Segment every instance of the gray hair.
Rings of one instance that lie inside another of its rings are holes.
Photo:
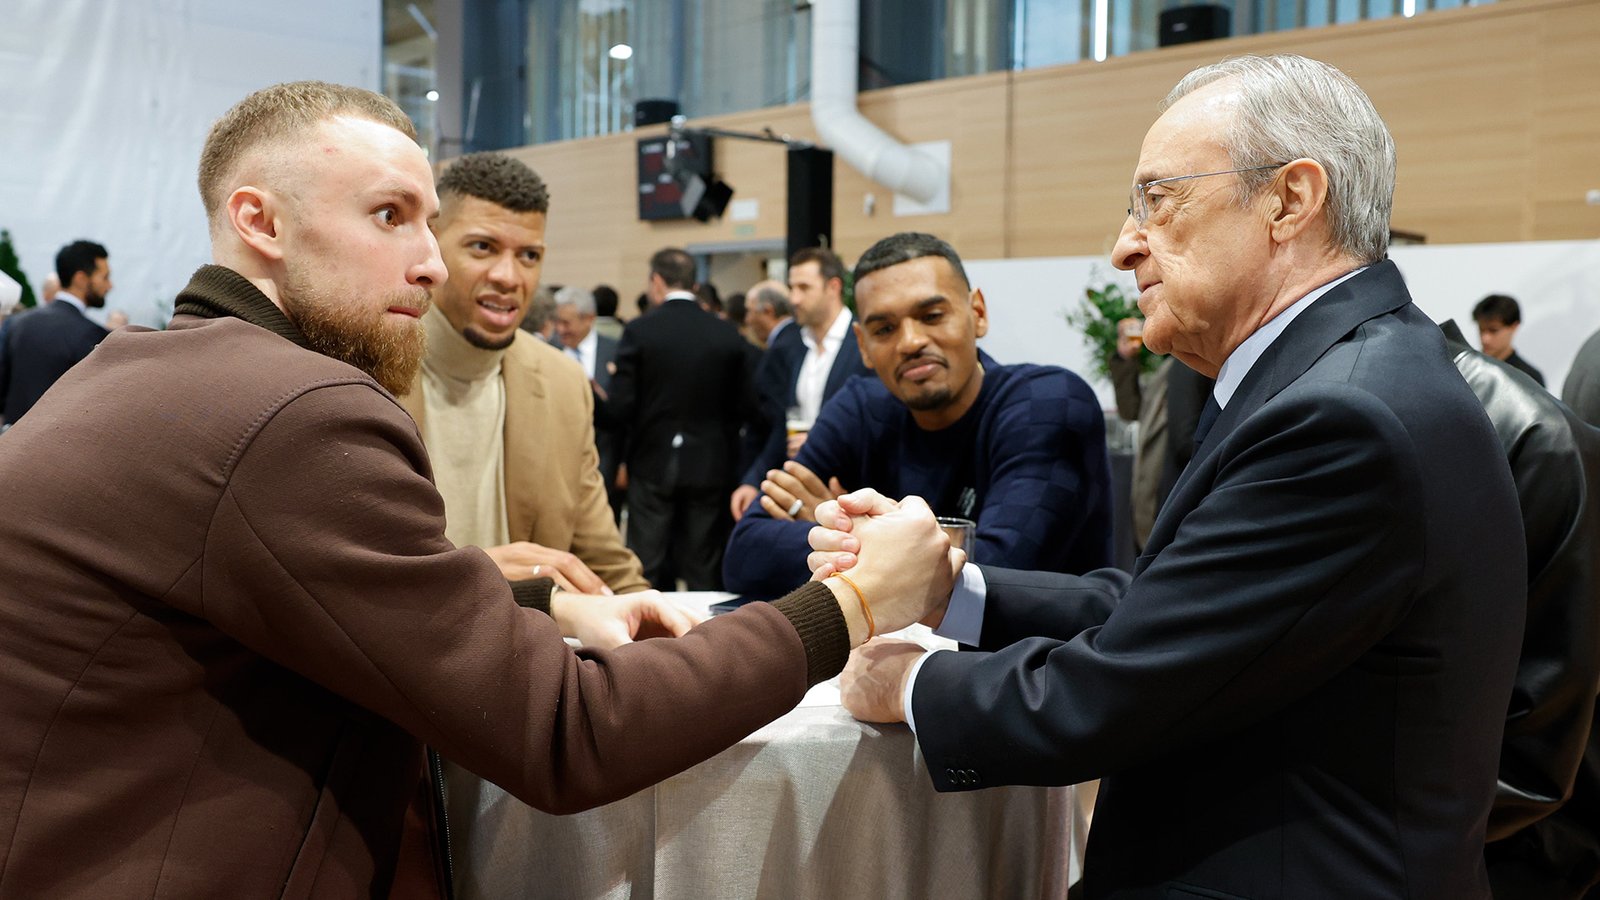
[[[525,331],[536,334],[543,331],[555,314],[557,306],[553,292],[548,287],[542,286],[535,291],[530,301],[528,311],[520,327]]]
[[[1306,157],[1319,163],[1328,174],[1327,214],[1334,246],[1365,263],[1376,263],[1386,255],[1396,168],[1396,152],[1392,137],[1367,95],[1344,73],[1325,63],[1295,55],[1239,56],[1193,70],[1172,89],[1159,108],[1164,111],[1195,90],[1225,79],[1237,79],[1241,96],[1239,111],[1223,138],[1234,167],[1270,166]],[[1276,175],[1274,170],[1240,173],[1239,202],[1244,202]]]
[[[554,296],[556,307],[573,305],[579,314],[587,316],[596,315],[596,305],[594,296],[591,291],[575,286],[569,285],[561,288]]]
[[[787,294],[776,281],[766,281],[758,284],[746,294],[746,305],[748,309],[763,308],[779,319],[792,315],[792,304]]]

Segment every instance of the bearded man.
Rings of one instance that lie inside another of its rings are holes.
[[[303,81],[247,96],[210,130],[199,173],[216,263],[200,269],[180,296],[168,331],[128,328],[113,334],[0,442],[0,700],[0,894],[22,897],[352,897],[448,888],[434,841],[401,842],[406,822],[420,823],[422,743],[541,809],[565,813],[622,797],[706,758],[792,707],[811,684],[832,676],[871,629],[854,593],[835,579],[706,623],[686,639],[574,653],[562,634],[601,644],[688,629],[688,618],[654,597],[573,599],[542,580],[510,584],[482,550],[451,545],[421,436],[392,394],[410,385],[423,350],[421,318],[447,273],[428,222],[439,211],[430,168],[405,114],[389,100],[363,90]],[[925,507],[890,524],[946,595],[957,564]],[[927,603],[873,605],[879,627],[898,628],[925,614]],[[875,558],[864,554],[858,585],[871,596]],[[115,462],[119,478],[92,482],[81,477]]]

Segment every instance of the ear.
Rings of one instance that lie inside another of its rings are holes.
[[[869,370],[875,369],[868,355],[866,347],[867,334],[859,320],[855,320],[852,325],[861,359],[863,366]]]
[[[1272,238],[1276,243],[1285,244],[1302,235],[1316,223],[1323,220],[1328,189],[1327,173],[1317,161],[1302,158],[1289,163],[1280,171],[1271,188],[1270,226]]]
[[[975,335],[980,338],[986,335],[988,326],[986,301],[980,289],[974,289],[970,296],[970,302],[975,322]]]
[[[236,189],[229,197],[225,209],[227,227],[232,229],[241,241],[266,259],[276,262],[284,258],[283,238],[279,233],[277,198],[268,190],[246,185]]]

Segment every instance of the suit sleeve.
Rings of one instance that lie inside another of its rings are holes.
[[[614,361],[616,369],[611,379],[607,402],[596,409],[599,420],[609,427],[620,437],[633,422],[637,405],[640,349],[635,331],[626,327],[619,340]]]
[[[425,452],[410,421],[398,407],[371,401],[371,386],[350,384],[316,389],[288,403],[242,446],[210,522],[200,576],[204,589],[197,613],[251,649],[402,727],[450,758],[538,808],[562,814],[619,798],[705,759],[791,707],[812,682],[837,673],[849,644],[836,603],[808,587],[778,604],[760,604],[711,620],[680,639],[645,641],[608,652],[569,650],[551,617],[516,605],[496,566],[478,549],[453,547],[443,536],[443,503],[425,475]]]
[[[623,543],[612,514],[604,481],[599,465],[599,457],[592,423],[594,395],[586,379],[578,378],[573,383],[584,415],[580,419],[574,416],[573,423],[584,422],[582,441],[578,442],[582,448],[576,471],[571,474],[578,482],[572,513],[574,517],[570,551],[617,593],[648,590],[650,585],[643,575],[640,561]]]
[[[1124,590],[1102,623],[1063,639],[1079,623],[1047,617],[1043,628],[1058,635],[1024,638],[994,653],[934,654],[919,672],[912,701],[919,741],[938,790],[958,789],[945,770],[971,769],[983,784],[1070,784],[1106,774],[1246,726],[1276,711],[1350,665],[1394,626],[1417,590],[1422,560],[1421,466],[1409,437],[1391,411],[1369,395],[1344,385],[1319,384],[1281,395],[1230,434],[1212,489],[1180,523],[1176,536]],[[1062,574],[1031,583],[996,581],[988,595],[989,616],[1009,622],[1013,634],[1052,597],[1082,606],[1086,580]]]
[[[990,481],[976,520],[975,560],[980,563],[1020,569],[1042,568],[1080,572],[1111,564],[1110,475],[1106,453],[1104,416],[1092,391],[1080,380],[1058,370],[1039,369],[1014,386],[990,433],[987,461]]]

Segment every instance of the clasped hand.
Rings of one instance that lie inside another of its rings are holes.
[[[551,596],[550,612],[565,637],[575,638],[586,648],[611,649],[633,641],[656,637],[678,637],[704,621],[704,616],[685,608],[661,595],[660,591],[648,590],[622,595],[587,595],[568,592],[557,592]]]
[[[847,570],[869,600],[880,633],[898,630],[918,621],[941,621],[959,570],[965,563],[965,552],[950,547],[949,539],[922,498],[912,496],[897,502],[866,488],[822,503],[816,509],[817,526],[811,529],[808,538],[812,551],[806,559],[816,581]]]
[[[884,631],[897,630],[917,620],[933,626],[942,620],[956,577],[965,562],[965,553],[953,547],[923,500],[911,496],[898,503],[868,489],[820,504],[815,512],[819,524],[810,531],[808,564],[819,581],[847,569],[872,600],[875,609],[892,606],[894,618],[878,613]],[[915,642],[878,638],[855,649],[841,677],[841,703],[857,719],[874,722],[904,722],[903,696],[910,669],[925,651]]]

